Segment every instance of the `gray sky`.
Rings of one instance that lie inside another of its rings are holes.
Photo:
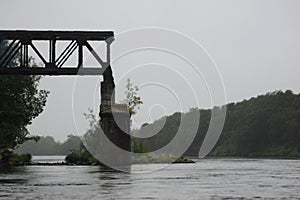
[[[300,61],[300,0],[235,0],[217,1],[213,0],[205,1],[177,1],[173,0],[155,1],[136,0],[132,1],[100,1],[48,0],[50,1],[31,0],[23,1],[11,0],[1,2],[0,29],[27,29],[50,30],[113,30],[117,36],[112,49],[112,53],[122,42],[122,34],[118,39],[118,34],[133,29],[147,27],[158,27],[178,31],[192,38],[204,47],[217,65],[224,83],[227,98],[225,102],[235,102],[272,91],[280,89],[284,90],[290,89],[296,93],[300,91],[299,67]],[[72,104],[72,97],[75,108],[73,109],[77,125],[85,127],[86,123],[82,122],[82,113],[87,111],[89,107],[97,111],[98,107],[97,99],[99,78],[91,78],[86,82],[79,78],[73,94],[74,77],[44,78],[41,82],[40,87],[51,91],[45,110],[33,123],[29,128],[32,134],[50,135],[63,142],[68,134],[77,134],[73,119]],[[160,91],[161,87],[156,88],[153,84],[148,90],[141,90],[141,95],[145,102],[145,106],[136,117],[137,124],[152,120],[164,114],[170,114],[178,110],[177,100],[168,94]],[[179,77],[158,66],[150,67],[138,70],[130,76],[134,84],[142,86],[144,80],[150,81],[159,78],[167,80],[169,84],[173,84]],[[120,78],[122,75],[118,67],[127,62],[126,59],[139,60],[134,64],[141,64],[151,56],[157,56],[153,52],[149,54],[137,55],[125,59],[120,63],[113,66],[114,72],[121,85],[125,83],[125,79]],[[184,84],[178,84],[176,95],[188,97],[192,95],[184,88]],[[197,104],[188,98],[182,102],[184,105],[182,110],[186,111],[189,107],[193,107]],[[200,83],[195,89],[205,96],[205,92],[200,90],[204,84]],[[200,107],[209,107],[210,105],[200,99]],[[164,111],[159,104],[169,104]],[[170,58],[171,66],[176,65],[176,61]],[[161,53],[158,58],[165,57]],[[93,83],[89,87],[87,83]]]

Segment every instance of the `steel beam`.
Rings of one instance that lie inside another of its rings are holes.
[[[114,39],[114,35],[112,31],[31,31],[19,30],[15,31],[7,30],[0,31],[0,41],[11,41],[9,44],[0,56],[0,75],[79,75],[101,75],[110,63],[110,44]],[[107,47],[106,50],[107,57],[105,63],[89,43],[89,41],[104,41]],[[87,48],[91,54],[95,57],[98,62],[99,66],[91,67],[93,68],[84,67],[83,48]],[[34,45],[33,41],[42,41],[40,40],[49,42],[49,49],[48,56],[49,60],[45,59],[39,49]],[[31,48],[36,55],[38,57],[43,61],[43,66],[36,67],[28,66],[30,65],[29,61],[28,48]],[[78,53],[78,57],[77,64],[73,66],[63,66],[76,49]],[[60,55],[56,55],[57,41],[69,41],[70,43],[62,52]],[[19,66],[9,66],[12,60],[13,60],[18,56],[19,62]]]
[[[26,38],[32,40],[47,40],[51,39],[60,40],[74,40],[78,39],[89,40],[95,40],[97,41],[109,39],[109,38],[114,37],[114,35],[113,31],[38,31],[16,30],[0,30],[0,35],[1,39],[12,40],[16,38]]]
[[[103,68],[79,68],[81,69],[75,68],[61,68],[57,69],[53,68],[47,68],[35,67],[29,68],[31,67],[26,68],[22,67],[23,68],[17,67],[12,67],[8,68],[0,69],[0,75],[101,75],[106,70]]]

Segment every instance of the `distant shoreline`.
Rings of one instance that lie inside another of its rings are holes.
[[[266,156],[208,156],[206,157],[201,159],[219,159],[225,158],[230,159],[230,158],[235,159],[277,159],[282,160],[286,159],[287,160],[299,160],[300,158],[300,157],[287,157],[277,156],[279,157],[275,156],[268,156],[270,157]],[[188,158],[193,159],[192,157],[188,157]],[[200,159],[202,158],[198,158]]]
[[[287,156],[289,157],[279,156],[239,156],[227,155],[229,156],[224,155],[226,156],[206,156],[205,158],[201,158],[190,156],[183,156],[190,159],[209,159],[214,158],[212,159],[225,158],[239,158],[248,159],[246,158],[253,159],[300,159],[300,157],[293,157]],[[68,156],[66,155],[38,155],[30,154],[33,156],[47,156],[51,157],[58,156]]]
[[[208,156],[204,158],[190,157],[186,157],[189,159],[193,160],[198,160],[201,162],[200,160],[211,159],[254,159],[258,160],[262,159],[277,160],[300,160],[300,157],[257,157],[244,156],[246,157],[236,156]],[[68,163],[64,161],[60,162],[34,162],[33,160],[33,162],[22,165],[17,165],[20,166],[100,166],[92,163],[77,163],[79,164]],[[165,164],[163,163],[133,163],[133,165],[138,164]],[[58,156],[56,155],[32,155],[35,156],[50,156],[48,157],[54,156]],[[185,163],[181,163],[180,162],[176,163],[171,163],[174,164],[185,164]],[[188,163],[186,163],[186,164],[190,164]]]

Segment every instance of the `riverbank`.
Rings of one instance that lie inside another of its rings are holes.
[[[250,160],[248,161],[255,160],[300,160],[300,158],[298,157],[250,157],[230,156],[225,157],[227,156],[218,157],[208,156],[209,157],[201,158],[184,158],[184,160],[180,160],[171,162],[168,163],[174,164],[178,164],[193,163],[200,162],[206,160],[225,160],[223,159],[230,160]],[[46,161],[38,162],[34,161],[25,164],[15,165],[16,166],[99,166],[99,163],[68,163],[64,161],[54,162],[44,162]],[[136,161],[132,163],[133,165],[140,164],[165,164],[169,162],[143,162],[139,161],[139,162]],[[50,156],[44,156],[47,157],[52,157]]]
[[[132,163],[133,165],[138,164],[163,164],[167,163],[178,164],[201,162],[201,160],[221,160],[225,159],[232,160],[286,160],[300,160],[300,157],[279,157],[251,156],[208,156],[204,158],[190,157],[185,158],[183,157],[176,159],[169,155],[160,156],[156,156],[149,154],[145,154],[147,155],[137,156],[133,157]],[[32,156],[32,160],[28,161],[26,158],[26,162],[22,161],[23,162],[15,162],[10,166],[94,166],[101,165],[97,162],[83,162],[69,163],[65,161],[65,156]],[[26,157],[28,158],[28,156],[22,156],[23,158]]]
[[[229,155],[231,156],[227,156],[221,155],[223,156],[206,156],[205,159],[271,159],[286,160],[284,159],[289,160],[300,160],[300,157],[294,156],[295,157],[291,156],[262,156],[264,155],[260,156],[235,156]]]
[[[94,158],[90,159],[87,159],[90,157],[85,157],[85,160],[81,157],[74,157],[74,154],[72,159],[67,159],[67,156],[33,156],[32,159],[25,161],[27,162],[21,162],[15,163],[11,166],[94,166],[101,165],[101,163],[95,159]],[[133,156],[132,159],[132,164],[159,164],[172,163],[176,164],[181,163],[195,163],[193,160],[182,157],[177,158],[177,157],[171,155],[165,154],[161,155],[151,154],[147,154],[145,155],[137,156]]]

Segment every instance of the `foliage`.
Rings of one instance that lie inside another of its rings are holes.
[[[186,158],[182,157],[177,158],[176,156],[169,154],[164,154],[146,153],[148,154],[137,155],[133,155],[132,159],[132,163],[135,164],[146,164],[163,163],[194,163],[193,161]]]
[[[121,102],[127,105],[129,109],[130,114],[135,114],[140,107],[141,103],[142,105],[143,103],[140,96],[138,96],[138,92],[139,90],[138,86],[134,86],[131,82],[129,78],[127,80],[125,95],[125,99]]]
[[[89,148],[95,149],[99,148],[99,143],[96,141],[99,141],[99,134],[96,134],[99,132],[100,126],[99,122],[97,119],[96,115],[93,114],[93,110],[89,110],[89,112],[84,114],[89,123],[89,128],[82,138],[82,143],[81,141],[79,150],[76,150],[70,153],[66,156],[65,161],[69,164],[85,165],[88,164],[99,164],[99,161],[89,152],[85,146],[85,145],[89,146]]]
[[[227,104],[227,114],[225,124],[220,138],[216,146],[210,154],[212,156],[238,156],[293,157],[300,157],[300,94],[294,94],[290,91],[283,92],[278,91],[262,95],[255,98],[236,103]],[[159,149],[169,143],[175,136],[179,128],[182,115],[188,115],[188,113],[182,114],[178,112],[158,120],[151,124],[145,123],[140,130],[155,129],[156,126],[160,127],[161,121],[165,121],[163,128],[156,134],[149,138],[132,138],[132,150],[137,153],[145,153]],[[201,109],[200,112],[201,117],[196,137],[191,145],[184,155],[187,156],[198,156],[201,145],[208,128],[211,116],[211,110],[205,110]],[[94,135],[99,127],[99,125],[95,115],[88,115],[91,128],[88,130],[86,140],[93,140],[96,136]],[[136,162],[144,163],[153,157],[138,157]],[[190,130],[188,126],[185,130],[187,134]],[[189,112],[195,112],[194,108]]]
[[[195,162],[182,156],[178,158],[173,162],[171,163],[195,163]]]
[[[75,150],[68,154],[65,159],[66,163],[71,164],[84,165],[95,164],[99,164],[99,162],[87,149],[84,144],[81,141],[79,150]],[[91,132],[91,130],[89,130],[84,136],[84,140],[85,144],[89,139],[95,139],[93,136],[94,133],[95,135],[95,132]],[[87,115],[93,118],[94,118],[91,113]],[[90,145],[89,143],[88,145]]]
[[[212,156],[260,156],[293,157],[300,157],[300,94],[297,95],[288,90],[287,92],[277,91],[273,92],[253,98],[241,102],[228,104],[225,124],[220,138],[214,149],[210,154]],[[140,141],[149,148],[149,151],[154,151],[168,144],[175,136],[180,125],[181,117],[189,114],[176,113],[167,117],[164,125],[157,134],[149,138],[141,138]],[[201,116],[196,137],[189,148],[184,155],[193,156],[198,156],[199,151],[204,138],[209,126],[211,115],[211,110],[206,110],[200,109],[200,116]],[[147,125],[150,129],[154,129],[159,126],[160,122],[166,119],[161,119],[151,124]],[[187,127],[183,130],[188,134],[192,128]]]
[[[49,136],[44,137],[40,137],[40,139],[37,143],[31,140],[24,143],[18,148],[17,148],[15,152],[18,153],[28,153],[34,155],[66,155],[71,152],[74,151],[79,151],[81,147],[81,140],[79,136],[69,135],[67,139],[67,140],[62,143],[56,142],[53,137]]]
[[[37,140],[38,138],[33,137],[29,137],[29,133],[26,126],[32,123],[32,120],[38,116],[42,112],[46,102],[48,91],[44,90],[38,90],[38,86],[41,76],[31,76],[0,76],[0,136],[0,154],[2,154],[2,159],[7,160],[6,156],[8,155],[7,152],[10,152],[20,144],[28,140],[33,139]],[[11,67],[17,66],[19,61],[15,58],[10,64]],[[2,54],[4,45],[8,45],[5,41],[0,47],[0,54]],[[36,65],[32,59],[31,60],[30,66]]]
[[[65,155],[69,153],[71,151],[76,151],[81,148],[82,143],[80,138],[79,136],[75,136],[71,134],[72,135],[68,135],[68,137],[66,141],[61,144],[60,145],[59,150],[59,154]]]
[[[12,154],[11,158],[10,159],[11,164],[14,166],[26,165],[30,163],[31,163],[32,156],[29,154]]]
[[[143,144],[139,139],[140,138],[134,138],[131,140],[132,148],[132,152],[137,153],[145,153],[149,152],[149,150],[146,145]]]
[[[89,149],[91,149],[95,150],[95,152],[99,152],[100,136],[101,129],[99,121],[96,116],[91,109],[89,112],[90,113],[84,114],[89,123],[89,128],[84,135],[82,139],[83,139],[83,144],[89,147]]]
[[[96,164],[99,162],[94,159],[94,157],[86,150],[82,150],[84,151],[74,152],[73,152],[67,155],[65,159],[66,163],[71,164],[83,165]]]
[[[277,91],[235,104],[230,104],[228,107],[228,114],[224,129],[220,139],[212,154],[213,155],[255,156],[268,156],[291,157],[298,157],[300,153],[300,95],[295,95],[289,90],[285,92]]]

